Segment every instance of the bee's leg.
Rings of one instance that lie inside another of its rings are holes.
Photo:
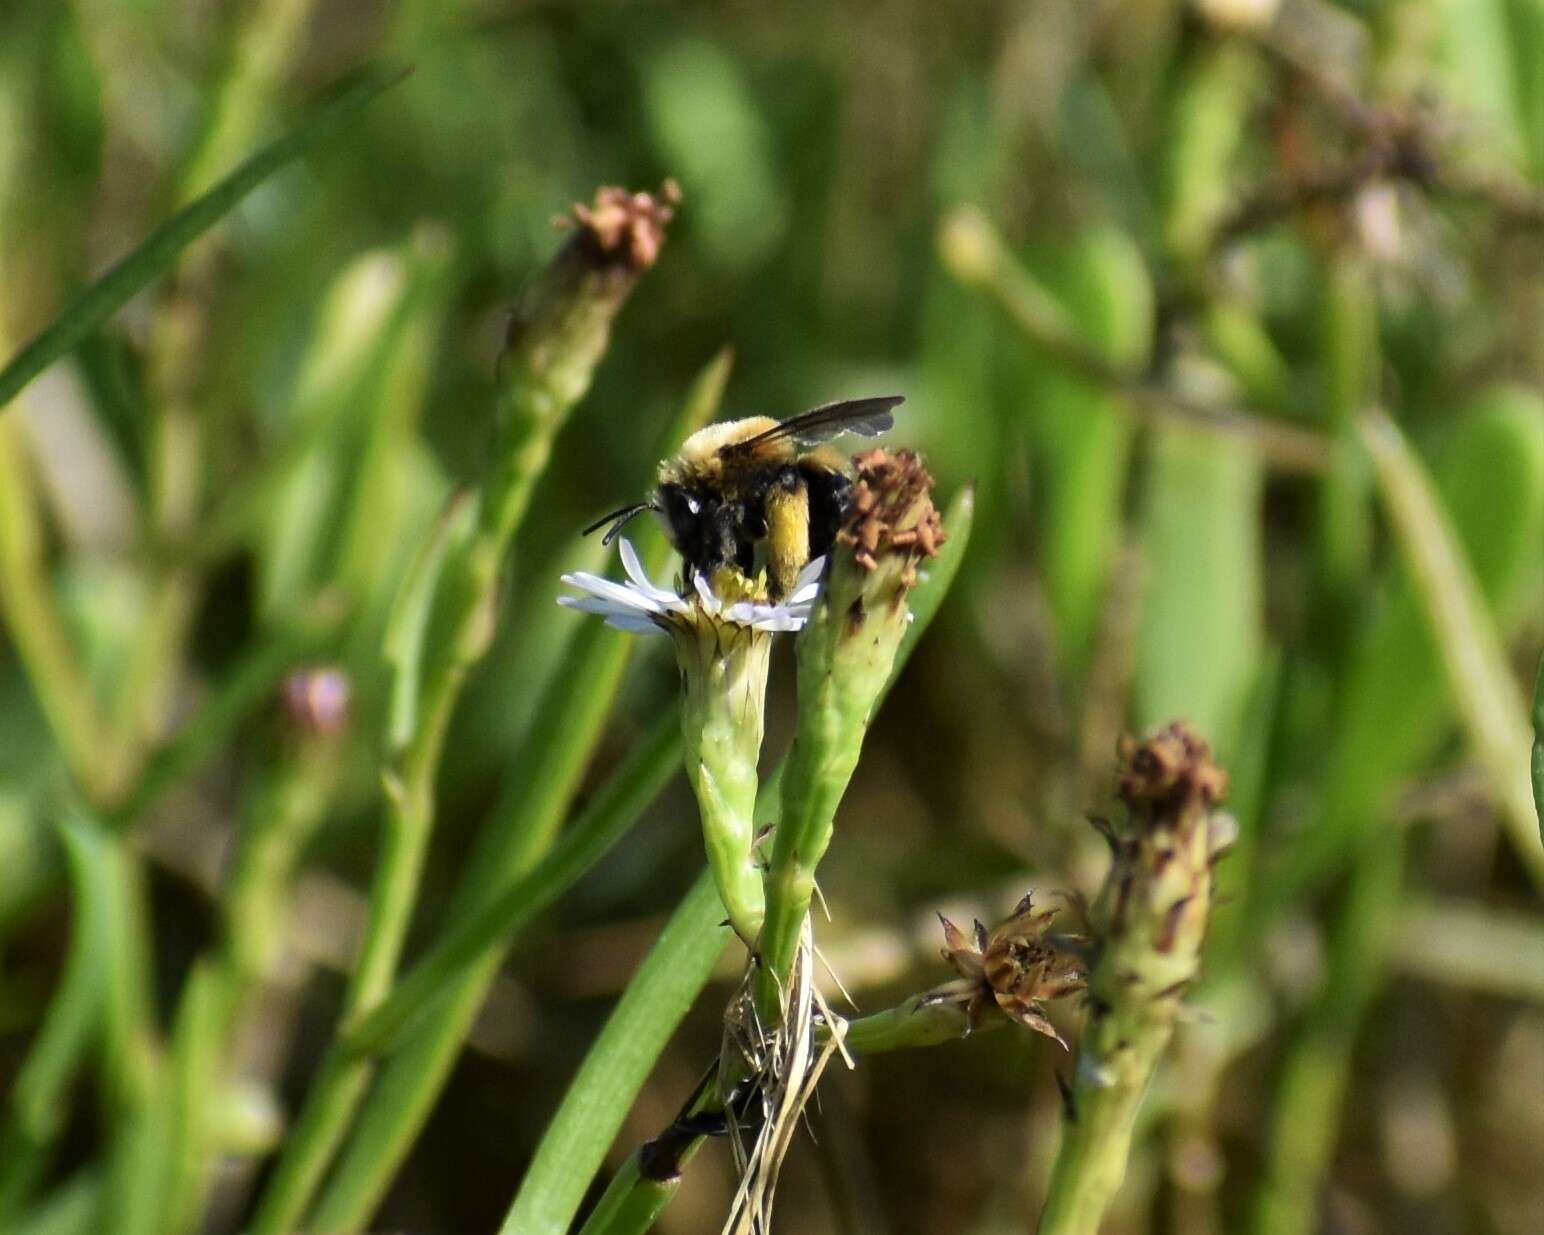
[[[850,500],[851,480],[845,473],[825,467],[805,466],[800,469],[809,492],[810,504],[810,551],[812,558],[828,553],[847,513]]]
[[[780,599],[790,592],[800,572],[810,559],[810,492],[799,468],[790,466],[782,471],[768,490],[765,500],[765,519],[767,527],[767,557],[770,588],[774,599]]]

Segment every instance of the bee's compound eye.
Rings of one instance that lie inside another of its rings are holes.
[[[686,508],[689,514],[696,515],[700,513],[701,509],[701,504],[697,498],[688,494],[685,498]]]

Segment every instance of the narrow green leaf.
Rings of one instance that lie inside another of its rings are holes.
[[[574,885],[617,843],[680,768],[682,739],[679,717],[673,708],[658,719],[621,766],[540,863],[510,885],[480,912],[457,920],[429,954],[397,982],[390,996],[348,1035],[350,1047],[362,1053],[380,1053],[396,1045],[402,1031],[418,1023],[418,1016],[431,1010],[468,968],[507,946],[509,939]]]
[[[709,873],[703,872],[678,907],[593,1044],[555,1117],[548,1125],[524,1182],[501,1227],[501,1235],[564,1235],[594,1173],[658,1057],[705,984],[731,933],[723,926],[724,911]]]
[[[1544,854],[1527,774],[1530,740],[1527,712],[1508,666],[1501,638],[1481,595],[1471,567],[1426,474],[1393,421],[1380,412],[1364,416],[1359,429],[1370,454],[1381,495],[1425,617],[1440,653],[1443,669],[1478,760],[1489,775],[1505,827],[1524,864],[1537,883],[1544,887]]]
[[[1246,443],[1175,423],[1158,428],[1154,436],[1143,525],[1147,576],[1134,698],[1137,727],[1144,731],[1178,716],[1188,720],[1226,755],[1230,753],[1247,692],[1258,670],[1261,645],[1262,572],[1260,535],[1261,465]]]
[[[1536,813],[1538,817],[1541,841],[1544,841],[1544,656],[1541,657],[1534,697],[1533,712],[1534,739],[1531,764],[1533,793]]]
[[[407,69],[373,69],[362,73],[300,126],[255,154],[214,187],[171,217],[105,274],[78,294],[47,329],[17,354],[0,372],[0,411],[47,366],[71,350],[143,288],[168,270],[186,247],[238,205],[241,200],[279,170],[317,145],[380,93],[406,77]]]

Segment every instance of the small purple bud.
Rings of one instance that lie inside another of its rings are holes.
[[[317,666],[294,671],[284,681],[282,688],[283,707],[290,722],[303,733],[319,736],[330,736],[339,732],[347,722],[350,702],[350,682],[343,671],[333,666]]]

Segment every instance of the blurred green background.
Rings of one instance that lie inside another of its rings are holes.
[[[350,674],[353,716],[289,907],[284,957],[245,1016],[230,1113],[251,1143],[226,1159],[202,1226],[238,1230],[272,1138],[332,1032],[375,854],[388,679],[380,648],[388,606],[447,494],[486,461],[493,371],[513,294],[560,242],[552,220],[602,184],[682,187],[666,248],[625,309],[594,387],[563,434],[513,554],[495,643],[455,713],[409,955],[433,932],[482,818],[529,773],[518,761],[577,621],[554,604],[561,570],[602,560],[576,529],[642,492],[665,425],[718,349],[734,350],[724,413],[786,415],[838,396],[905,394],[894,442],[923,450],[946,498],[973,481],[979,508],[962,576],[872,733],[821,881],[832,915],[822,948],[864,1008],[942,980],[932,911],[992,919],[1024,889],[1093,889],[1104,855],[1083,813],[1107,809],[1116,735],[1185,715],[1231,768],[1242,841],[1225,864],[1208,981],[1159,1081],[1111,1231],[1536,1232],[1544,1228],[1544,864],[1527,796],[1525,699],[1544,643],[1544,11],[1542,0],[1065,0],[790,4],[125,0],[0,2],[0,357],[10,357],[92,277],[367,61],[410,62],[414,73],[273,180],[4,413],[0,445],[0,1086],[12,1090],[56,996],[80,908],[60,832],[79,799],[119,811],[148,886],[152,1021],[168,1027],[191,961],[216,931],[214,901],[237,822],[297,740],[274,701],[284,671],[324,659]],[[495,1227],[545,1124],[611,1003],[701,863],[695,807],[678,781],[607,860],[521,939],[375,1227],[447,1234]],[[778,1206],[787,1231],[1004,1232],[1033,1224],[1058,1121],[1055,1044],[1002,1034],[830,1073],[813,1147],[797,1149]],[[46,1219],[97,1169],[113,1118],[89,1050],[51,1092],[48,1160],[14,1197],[13,1223]],[[720,982],[677,1036],[624,1128],[616,1158],[667,1122],[717,1045]],[[585,783],[596,784],[670,700],[676,677],[663,641],[640,646]],[[733,1185],[727,1153],[707,1151],[660,1229],[715,1231]],[[110,740],[82,740],[72,690],[108,715]],[[787,741],[789,677],[776,673],[768,747]]]

